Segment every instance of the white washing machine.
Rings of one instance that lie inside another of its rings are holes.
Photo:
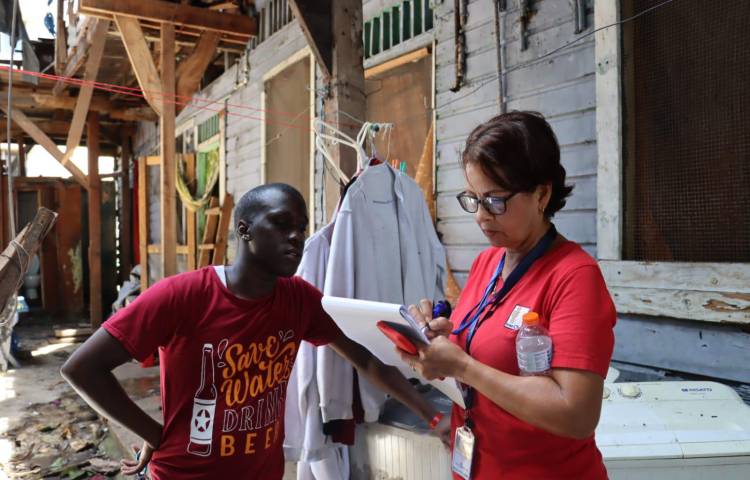
[[[750,480],[750,409],[731,388],[715,382],[645,382],[641,383],[607,383],[600,422],[596,432],[597,443],[602,452],[611,480]],[[350,451],[353,480],[383,480],[387,479],[420,480],[450,479],[450,456],[439,440],[426,434],[426,426],[418,421],[409,426],[405,409],[401,406],[402,412],[384,415],[396,419],[395,426],[377,423],[358,426],[356,443]],[[390,409],[400,408],[390,403]]]
[[[596,432],[597,443],[604,457],[612,480],[677,480],[706,480],[710,479],[733,480],[750,480],[750,409],[730,387],[714,382],[646,382],[607,384],[600,422]]]

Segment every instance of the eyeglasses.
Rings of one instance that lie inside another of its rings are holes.
[[[480,198],[473,194],[466,192],[462,192],[456,197],[463,210],[469,213],[477,213],[480,203],[488,213],[495,215],[501,215],[505,213],[507,209],[506,204],[518,192],[514,192],[504,197],[490,195]]]

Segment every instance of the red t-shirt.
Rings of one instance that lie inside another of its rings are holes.
[[[342,333],[321,307],[322,293],[299,277],[278,280],[273,292],[265,297],[253,300],[240,299],[225,287],[211,266],[200,270],[167,278],[148,289],[131,304],[104,323],[103,327],[124,345],[134,358],[141,361],[158,349],[160,353],[161,388],[164,423],[161,445],[152,458],[149,469],[155,480],[226,478],[248,478],[281,479],[284,471],[283,442],[286,387],[300,341],[305,340],[316,345],[327,344]]]
[[[550,330],[553,346],[552,367],[590,371],[605,377],[614,347],[613,329],[616,319],[616,312],[597,263],[574,242],[566,242],[554,247],[534,263],[507,296],[495,313],[478,328],[470,348],[471,356],[488,366],[518,376],[515,339],[524,313],[529,310],[540,313],[542,324]],[[472,480],[500,479],[559,479],[598,480],[608,478],[602,458],[593,437],[583,440],[560,437],[535,427],[513,416],[477,391],[470,415],[474,422],[475,448]],[[503,255],[502,248],[489,248],[480,254],[474,263],[452,318],[455,329],[470,309],[479,302]],[[452,424],[454,430],[463,424],[463,410],[454,405]],[[456,337],[451,335],[451,340],[464,347],[468,331]]]

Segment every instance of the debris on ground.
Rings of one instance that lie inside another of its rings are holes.
[[[15,447],[15,452],[9,463],[3,466],[7,476],[13,479],[47,479],[56,480],[101,479],[116,476],[119,472],[119,459],[108,458],[103,445],[110,437],[108,425],[74,392],[68,392],[52,402],[31,405],[15,427],[3,434]]]

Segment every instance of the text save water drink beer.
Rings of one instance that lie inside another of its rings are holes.
[[[188,453],[200,456],[210,456],[212,447],[212,435],[214,424],[214,418],[217,396],[217,392],[214,381],[213,344],[205,344],[203,348],[201,374],[201,383],[194,398],[193,411],[190,432],[190,441],[188,447]]]
[[[523,324],[516,337],[516,346],[518,366],[521,376],[525,376],[548,375],[551,370],[552,348],[552,341],[547,330],[540,323],[539,315],[535,312],[529,312],[523,316]]]

